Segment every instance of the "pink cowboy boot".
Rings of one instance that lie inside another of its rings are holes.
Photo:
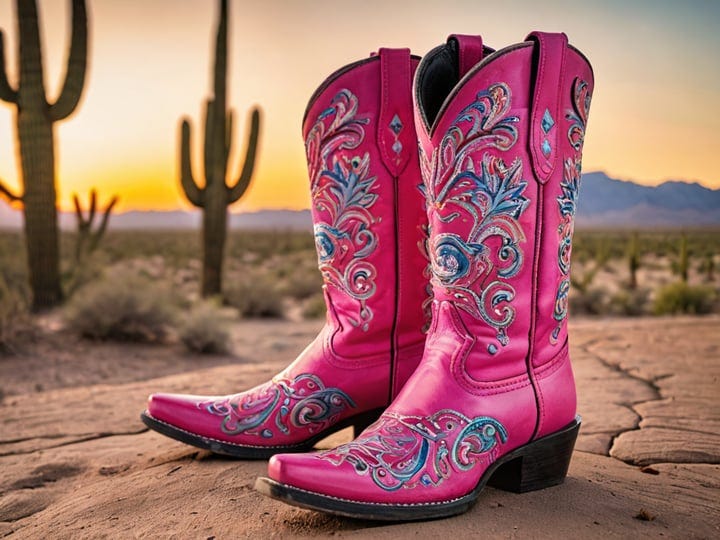
[[[274,456],[269,463],[269,478],[259,478],[255,487],[263,493],[294,505],[353,517],[393,520],[434,519],[467,511],[486,484],[517,492],[539,489],[561,483],[565,478],[579,425],[567,337],[567,303],[571,237],[580,177],[581,153],[594,76],[586,58],[567,43],[566,35],[534,32],[523,42],[490,54],[478,38],[456,35],[421,61],[415,81],[415,109],[430,227],[429,250],[432,264],[433,318],[421,364],[387,410],[353,442],[319,453]]]
[[[419,61],[405,49],[381,49],[378,54],[349,65],[332,74],[313,95],[306,111],[303,128],[310,174],[314,231],[327,306],[327,323],[316,338],[289,367],[266,383],[244,392],[226,396],[201,396],[170,394],[153,394],[141,419],[148,427],[177,440],[218,453],[243,458],[266,458],[278,452],[310,451],[316,441],[350,424],[359,432],[376,419],[402,387],[423,356],[425,336],[422,329],[429,317],[427,258],[424,252],[427,220],[423,197],[418,187],[421,178],[412,104],[412,78]]]

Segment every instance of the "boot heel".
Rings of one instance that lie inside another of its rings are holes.
[[[354,417],[352,422],[353,428],[353,437],[356,438],[369,426],[377,420],[384,410],[385,409],[375,409],[361,414]]]
[[[567,474],[574,446],[580,427],[580,418],[576,417],[572,424],[562,430],[532,442],[511,453],[517,455],[497,468],[489,480],[488,485],[507,491],[522,493],[557,485],[563,482]]]

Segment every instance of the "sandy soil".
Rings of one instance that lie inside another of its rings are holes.
[[[227,460],[181,444],[144,429],[138,418],[148,393],[157,390],[218,393],[234,392],[265,380],[295,356],[319,328],[317,322],[249,322],[236,325],[233,357],[197,357],[181,352],[180,348],[87,343],[53,330],[18,356],[0,360],[0,538],[131,538],[138,537],[189,538],[341,536],[383,538],[397,537],[582,538],[632,537],[719,538],[720,529],[720,317],[573,321],[572,351],[577,378],[583,426],[567,481],[562,486],[520,496],[488,488],[470,513],[450,519],[410,524],[380,524],[335,518],[289,507],[261,496],[251,489],[256,477],[264,473],[265,462]],[[346,431],[321,444],[326,447],[350,438]]]

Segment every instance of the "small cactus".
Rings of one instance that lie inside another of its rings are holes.
[[[575,277],[571,274],[570,280],[573,287],[579,292],[583,294],[587,292],[592,284],[598,272],[606,266],[610,258],[611,253],[609,245],[607,241],[603,239],[597,244],[593,256],[593,265],[585,270],[582,276]],[[577,269],[575,271],[577,276]],[[575,265],[573,268],[576,269]]]
[[[77,224],[77,230],[78,236],[76,246],[75,258],[76,264],[80,264],[84,258],[94,252],[97,248],[106,231],[110,215],[114,207],[118,201],[118,197],[114,196],[106,206],[102,217],[98,227],[93,230],[93,225],[96,217],[97,209],[97,193],[94,188],[90,193],[90,199],[88,213],[86,218],[83,211],[77,194],[73,195]]]
[[[72,36],[64,83],[58,99],[52,105],[46,98],[36,0],[17,0],[16,7],[18,16],[19,58],[17,63],[19,71],[18,83],[15,89],[10,83],[6,73],[3,36],[0,31],[0,99],[16,106],[16,129],[21,167],[23,189],[21,194],[12,193],[7,187],[0,185],[0,193],[10,200],[20,202],[23,207],[30,282],[33,294],[33,308],[37,310],[54,306],[62,300],[59,257],[59,238],[57,222],[54,144],[53,124],[66,118],[77,108],[84,86],[87,58],[87,14],[84,0],[72,0]]]
[[[254,168],[260,124],[260,114],[257,108],[253,108],[245,160],[240,176],[231,186],[226,183],[228,163],[232,140],[233,112],[226,110],[227,80],[227,0],[221,0],[215,54],[214,83],[214,96],[207,101],[205,123],[204,160],[205,179],[204,186],[200,187],[193,176],[191,158],[191,124],[186,118],[181,125],[180,164],[180,179],[182,188],[188,200],[195,206],[203,209],[203,259],[202,294],[206,297],[220,294],[222,283],[222,265],[227,229],[227,208],[242,197],[249,185]]]
[[[628,264],[630,277],[629,284],[629,289],[636,290],[638,285],[637,278],[637,272],[640,267],[640,257],[639,248],[638,233],[634,232],[630,239],[628,247]]]
[[[681,237],[679,254],[678,267],[678,273],[683,283],[688,283],[688,278],[689,260],[687,234],[683,233]]]
[[[715,276],[715,261],[713,253],[707,252],[702,267],[705,274],[705,280],[710,283],[714,282]]]

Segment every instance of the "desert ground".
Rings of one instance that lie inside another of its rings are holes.
[[[365,538],[481,537],[496,538],[719,538],[720,528],[720,317],[666,317],[623,319],[576,319],[571,322],[571,345],[583,425],[566,483],[540,492],[518,495],[487,488],[471,512],[451,519],[404,524],[382,524],[333,517],[290,507],[257,494],[251,486],[267,465],[262,461],[234,461],[189,447],[145,429],[138,416],[150,391],[233,393],[265,380],[292,359],[316,333],[322,321],[239,321],[232,326],[232,355],[206,356],[189,353],[178,344],[167,346],[88,341],[68,336],[50,315],[40,322],[42,336],[21,353],[0,360],[0,538],[195,538],[335,536]],[[320,444],[328,446],[348,440],[350,432],[341,432]]]

